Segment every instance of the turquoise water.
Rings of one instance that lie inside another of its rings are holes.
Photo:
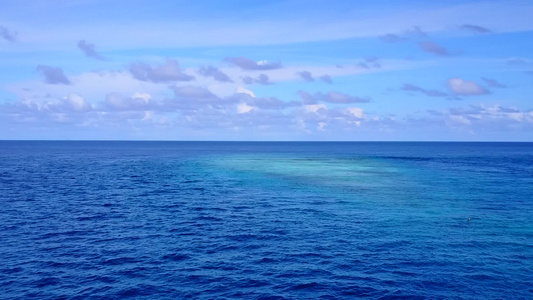
[[[0,213],[0,284],[3,288],[2,298],[165,298],[232,299],[236,298],[281,299],[423,298],[492,299],[532,299],[533,263],[533,143],[250,143],[228,142],[0,142],[0,199],[5,207]]]

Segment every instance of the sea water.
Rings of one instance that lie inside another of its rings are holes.
[[[74,298],[221,299],[321,299],[386,298],[527,299],[533,299],[533,143],[403,143],[225,142],[81,142],[1,141],[0,149],[0,298],[70,299]]]

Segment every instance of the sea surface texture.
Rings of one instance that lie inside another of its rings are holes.
[[[533,299],[533,143],[363,143],[179,142],[27,142],[1,141],[0,149],[0,299],[103,299],[129,297],[152,299],[350,299],[356,298],[383,299]]]

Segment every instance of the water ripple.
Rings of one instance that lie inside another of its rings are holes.
[[[533,186],[533,146],[520,144],[346,144],[155,143],[0,142],[0,246],[0,282],[2,299],[106,299],[123,297],[169,299],[352,299],[357,298],[380,299],[533,299],[533,263],[531,251],[533,232],[532,202]]]

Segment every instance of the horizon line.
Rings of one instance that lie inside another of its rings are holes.
[[[359,140],[361,141],[353,140],[122,140],[102,139],[103,140],[96,139],[94,140],[88,139],[21,139],[0,139],[0,142],[232,142],[269,143],[269,142],[276,143],[533,143],[533,141],[512,141],[498,140],[476,141],[446,140],[380,140],[376,141],[368,140]]]

